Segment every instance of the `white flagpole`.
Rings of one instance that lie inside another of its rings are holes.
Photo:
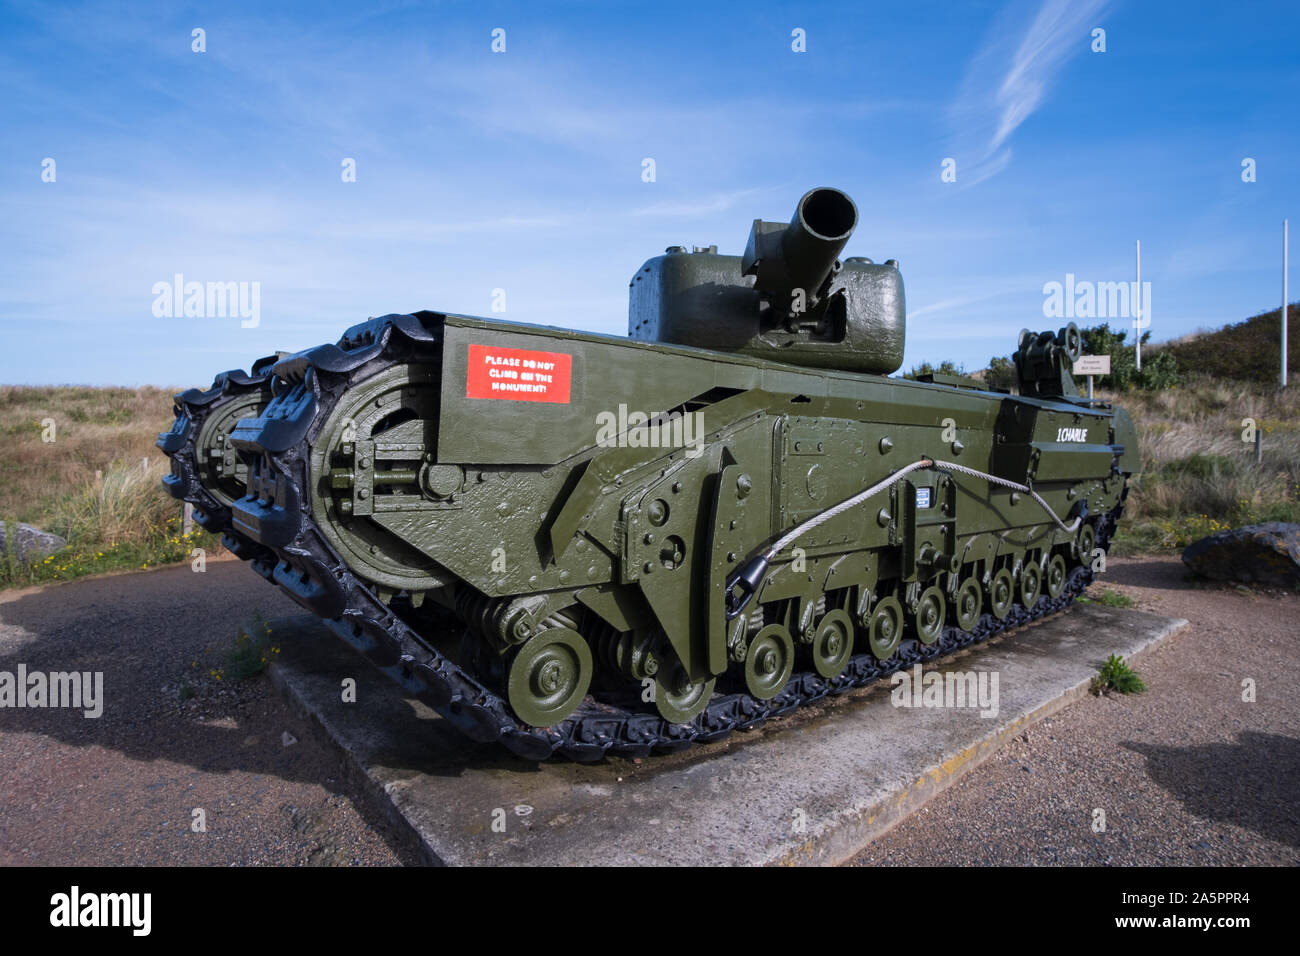
[[[1281,320],[1281,387],[1285,389],[1287,385],[1288,371],[1288,286],[1289,220],[1284,219],[1282,303]]]
[[[1136,240],[1136,269],[1137,273],[1136,292],[1136,320],[1135,324],[1136,370],[1141,372],[1142,311],[1143,312],[1141,271],[1141,259],[1140,240]]]

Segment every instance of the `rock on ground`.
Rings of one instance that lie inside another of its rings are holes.
[[[1260,584],[1272,587],[1300,587],[1300,524],[1277,522],[1270,522],[1220,532],[1192,543],[1183,551],[1182,561],[1195,572],[1211,580]]]
[[[24,523],[14,523],[14,532],[11,539],[4,521],[0,521],[0,555],[10,551],[22,564],[27,564],[55,553],[66,547],[68,542],[64,538]]]

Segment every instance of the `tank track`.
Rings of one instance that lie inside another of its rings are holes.
[[[825,697],[860,688],[899,669],[935,659],[1063,610],[1094,580],[1089,564],[1073,566],[1059,598],[1041,597],[1032,609],[1016,603],[1002,621],[987,612],[970,632],[949,625],[929,647],[907,638],[891,658],[880,662],[869,652],[854,654],[844,672],[829,680],[811,671],[794,674],[782,692],[765,701],[744,693],[716,693],[705,709],[687,724],[671,724],[657,713],[621,707],[589,697],[568,719],[547,729],[522,725],[512,714],[504,698],[433,647],[373,588],[352,572],[314,525],[305,480],[310,441],[349,385],[398,362],[420,360],[421,345],[439,337],[413,316],[388,316],[348,332],[338,346],[321,346],[283,361],[275,367],[277,397],[260,420],[243,422],[235,443],[248,454],[250,490],[239,507],[257,523],[259,537],[276,555],[254,557],[252,567],[318,616],[353,647],[474,740],[500,743],[525,759],[540,760],[558,754],[580,762],[597,761],[607,754],[636,757],[721,739],[736,730],[751,728]],[[1095,520],[1096,546],[1106,551],[1122,510],[1122,504]]]
[[[231,530],[231,509],[219,501],[198,477],[198,437],[208,419],[225,407],[249,394],[267,389],[270,378],[270,369],[277,360],[277,356],[268,356],[254,362],[250,374],[238,369],[219,373],[208,390],[190,389],[174,396],[175,422],[170,430],[159,434],[155,445],[170,458],[171,473],[163,477],[162,484],[173,497],[193,506],[195,522],[206,530],[223,536],[223,546],[245,560],[267,552],[264,548]]]

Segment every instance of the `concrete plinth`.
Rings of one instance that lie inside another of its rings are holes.
[[[823,864],[844,861],[1031,725],[1086,694],[1089,681],[1110,653],[1132,661],[1187,623],[1182,620],[1089,604],[945,659],[928,669],[983,678],[986,693],[997,687],[996,715],[992,706],[927,706],[924,685],[906,698],[923,706],[898,706],[889,679],[710,745],[635,761],[612,757],[594,766],[555,761],[538,765],[517,759],[498,745],[473,744],[376,670],[315,619],[283,619],[272,626],[281,652],[271,671],[272,679],[298,709],[315,720],[343,751],[350,770],[376,793],[430,861],[459,865]],[[356,703],[343,702],[344,679],[356,680]]]

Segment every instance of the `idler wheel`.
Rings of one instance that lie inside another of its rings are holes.
[[[913,623],[917,639],[924,645],[930,645],[936,642],[942,634],[945,616],[946,604],[942,590],[937,586],[929,586],[919,597],[913,619]]]
[[[994,574],[989,586],[989,608],[994,617],[999,620],[1005,619],[1013,606],[1015,594],[1015,584],[1014,579],[1009,569],[1003,568]]]
[[[1027,562],[1022,569],[1019,585],[1019,593],[1023,606],[1028,610],[1032,610],[1039,600],[1041,593],[1043,576],[1039,566],[1036,562]]]
[[[1049,598],[1055,600],[1064,592],[1068,576],[1066,560],[1062,554],[1056,552],[1048,562],[1044,581],[1046,592]]]
[[[785,686],[793,670],[794,656],[794,644],[788,629],[784,625],[774,623],[763,627],[750,641],[744,665],[746,686],[750,694],[761,701],[775,697]]]
[[[575,711],[586,695],[593,673],[592,655],[586,640],[574,630],[566,627],[553,627],[538,633],[519,648],[510,666],[507,686],[509,702],[517,717],[526,724],[536,727],[549,727],[561,722]]]
[[[661,666],[655,678],[655,702],[657,710],[664,719],[673,724],[688,723],[706,708],[713,694],[716,677],[699,683],[690,681],[680,662],[674,661],[671,666]]]
[[[879,601],[872,613],[868,625],[868,642],[873,655],[879,660],[886,660],[892,656],[898,648],[902,638],[904,618],[903,608],[897,597],[891,595]]]
[[[426,495],[419,481],[427,454],[435,449],[427,443],[438,418],[440,387],[437,368],[426,363],[397,364],[345,390],[318,435],[311,442],[308,470],[311,514],[319,531],[353,572],[375,586],[392,590],[423,591],[443,586],[449,579],[436,562],[406,538],[382,525],[383,514],[368,513],[398,492],[412,498]],[[377,448],[361,452],[357,443],[374,441]],[[463,542],[439,542],[438,546],[456,550]],[[444,476],[433,481],[439,489],[445,489]],[[381,461],[378,445],[388,446]]]
[[[824,615],[818,624],[813,638],[811,650],[815,669],[820,676],[828,679],[838,676],[846,667],[852,654],[854,639],[854,629],[852,620],[845,610],[835,609]]]
[[[957,627],[964,631],[972,631],[978,623],[981,615],[983,603],[983,596],[978,580],[973,576],[969,576],[961,583],[952,603],[952,612],[953,620]]]

